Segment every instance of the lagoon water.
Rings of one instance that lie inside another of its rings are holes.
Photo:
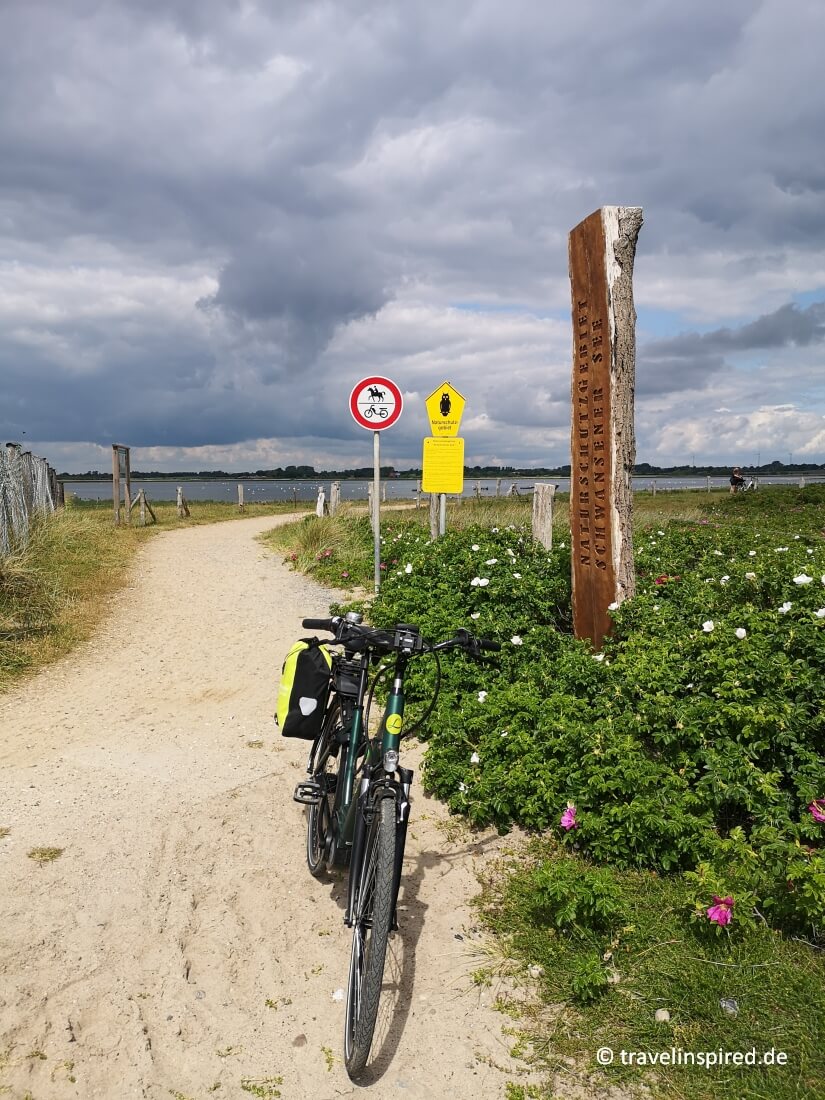
[[[211,481],[131,479],[132,494],[143,488],[149,501],[175,500],[177,487],[182,486],[184,497],[189,501],[204,501],[237,502],[238,484],[243,485],[245,501],[249,503],[276,501],[311,501],[316,499],[319,486],[323,487],[329,500],[330,481],[298,481],[263,479],[228,479]],[[686,477],[647,476],[633,478],[634,491],[664,491],[680,489],[707,490],[708,480],[706,476]],[[112,481],[75,481],[64,479],[65,490],[82,499],[92,500],[111,499]],[[501,495],[506,495],[513,485],[522,496],[530,494],[536,480],[555,484],[559,492],[569,492],[569,478],[543,476],[535,480],[502,478],[498,484]],[[390,479],[381,481],[382,494],[388,500],[415,499],[420,482],[410,479]],[[341,500],[367,500],[369,480],[340,480]],[[497,488],[497,479],[466,479],[464,483],[464,497],[474,496],[476,492],[485,497],[495,497]],[[800,477],[762,476],[759,480],[762,485],[775,484],[798,485]],[[710,477],[711,489],[728,489],[728,477]],[[804,478],[806,484],[825,481],[825,476],[818,474]]]

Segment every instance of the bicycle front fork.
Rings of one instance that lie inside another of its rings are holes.
[[[347,927],[352,927],[356,893],[362,872],[362,863],[369,819],[375,810],[375,802],[390,794],[378,794],[368,775],[361,780],[358,796],[348,883],[348,899],[344,921]],[[403,866],[403,860],[410,809],[409,799],[414,770],[398,767],[398,780],[391,783],[396,803],[396,834],[392,906],[392,929],[396,931],[398,926],[396,908]],[[371,810],[369,803],[371,795],[374,801]]]

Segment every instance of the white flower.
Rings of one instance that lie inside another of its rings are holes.
[[[735,634],[737,638],[741,640],[745,638],[747,634],[747,632],[744,628],[740,627],[735,630]]]
[[[476,620],[480,617],[480,612],[475,612],[470,614],[471,619]]]
[[[478,702],[484,702],[488,694],[486,690],[482,690],[478,692]]]
[[[803,572],[793,578],[794,583],[798,585],[806,585],[812,582],[813,578],[809,576]]]
[[[616,600],[608,605],[608,610],[611,611],[617,610],[619,606],[619,604]]]
[[[517,635],[511,636],[511,644],[519,646],[523,644],[522,638]]]
[[[755,580],[757,575],[753,572],[748,572],[745,574],[745,578],[751,580]]]
[[[559,548],[563,550],[566,546],[566,543],[563,542],[559,544]],[[825,578],[823,578],[823,583],[825,583]]]
[[[819,608],[815,613],[816,617],[822,619],[820,618],[825,618],[825,608]]]
[[[691,689],[694,687],[694,683],[692,681],[685,686],[689,689]]]
[[[782,604],[778,610],[780,614],[784,614],[791,610],[792,604],[790,601],[787,601]]]
[[[471,764],[476,764],[480,763],[480,757],[477,752],[473,752],[470,758]]]
[[[711,620],[706,620],[702,625],[702,630],[708,634],[714,630],[714,622]]]
[[[471,586],[478,586],[480,583],[480,578],[477,576],[470,581]]]
[[[729,582],[730,578],[729,575],[724,575],[720,580],[721,585],[725,585]]]
[[[474,544],[470,547],[472,551],[478,551],[480,548],[478,544]]]
[[[662,530],[658,530],[657,533],[660,536],[664,536],[665,534],[666,533]]]
[[[779,547],[775,548],[775,552],[787,552],[789,548],[787,546],[783,547]]]
[[[509,730],[504,729],[506,730],[501,731],[500,736],[501,737],[507,737],[509,734]]]
[[[657,604],[652,606],[654,611],[658,611],[660,609],[660,605]]]
[[[515,572],[511,575],[516,579],[521,579],[522,575],[518,572]]]
[[[514,552],[511,548],[508,548],[506,552],[511,558],[515,558],[516,556]]]
[[[598,653],[600,654],[596,654],[592,655],[594,660],[599,662],[603,661],[605,657],[604,653]]]
[[[466,784],[462,783],[459,783],[458,788],[460,792],[464,792],[468,789],[467,788]]]
[[[413,570],[413,567],[411,563],[407,563],[405,566],[405,570],[404,570],[406,574],[411,574]]]
[[[486,586],[490,583],[488,578],[479,578],[478,584],[482,587]]]
[[[799,536],[798,534],[794,536],[794,540],[799,540],[800,538],[800,534]]]
[[[806,548],[806,552],[808,555],[812,555],[813,554],[813,550],[810,548]]]
[[[822,575],[821,577],[821,581],[824,586],[825,584],[825,575]]]
[[[717,556],[723,556],[722,552],[718,550],[714,550],[713,553]]]
[[[497,528],[499,527],[495,527],[491,528],[491,530],[493,533],[497,533],[499,529]]]
[[[756,552],[755,550],[751,550],[750,552],[749,550],[749,556],[751,557],[756,556]]]
[[[493,558],[492,559],[488,559],[485,563],[487,565],[493,565],[497,563],[497,559]]]

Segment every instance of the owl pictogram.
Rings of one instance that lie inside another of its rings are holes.
[[[448,391],[441,394],[440,403],[440,414],[445,417],[449,414],[451,407],[451,401]]]

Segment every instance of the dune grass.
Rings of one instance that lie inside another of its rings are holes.
[[[88,638],[107,609],[108,599],[126,582],[136,551],[158,532],[203,524],[271,514],[281,514],[296,511],[292,504],[250,504],[242,514],[233,504],[207,502],[190,504],[190,517],[178,518],[175,502],[152,503],[158,524],[114,527],[111,502],[84,502],[70,498],[65,508],[35,524],[28,545],[16,554],[0,558],[0,692],[6,689],[19,678],[68,653],[78,643]]]

